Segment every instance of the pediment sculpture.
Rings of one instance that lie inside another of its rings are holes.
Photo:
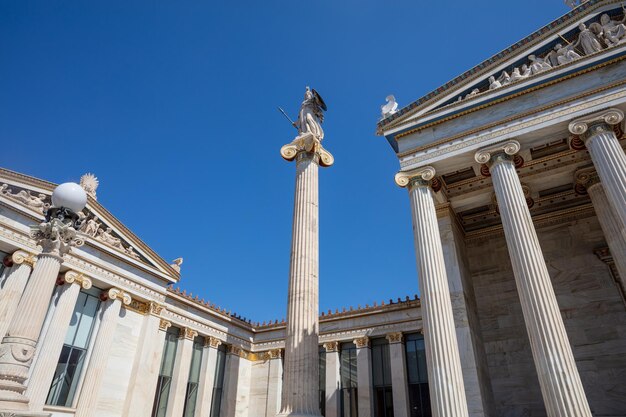
[[[31,209],[43,215],[50,206],[50,198],[46,194],[40,193],[34,196],[31,191],[23,189],[15,192],[8,184],[4,183],[0,185],[0,195],[1,195],[21,205]]]

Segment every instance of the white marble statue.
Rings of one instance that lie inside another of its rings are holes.
[[[562,65],[568,63],[573,62],[573,61],[581,58],[581,55],[577,53],[574,49],[573,45],[567,45],[563,47],[560,43],[557,43],[554,48],[556,52],[556,57],[558,65]]]
[[[573,46],[573,48],[580,46],[585,54],[585,55],[589,55],[601,51],[603,48],[595,33],[591,29],[587,28],[584,23],[580,23],[579,28],[580,31],[577,42]],[[595,22],[595,27],[599,27],[601,31],[601,26]],[[596,33],[599,29],[595,29]]]
[[[99,185],[99,181],[95,175],[90,173],[88,173],[81,176],[80,181],[80,186],[84,189],[87,194],[96,199],[96,191]]]
[[[181,270],[181,266],[183,263],[183,258],[181,257],[174,259],[170,265],[172,268],[178,272],[182,271]]]
[[[501,81],[496,80],[494,76],[490,76],[489,79],[489,90],[493,90],[501,87],[503,85],[499,82]]]
[[[538,57],[534,55],[530,55],[528,58],[530,62],[530,70],[532,75],[534,75],[551,69],[552,67],[549,62],[542,58]]]
[[[120,239],[113,236],[112,233],[112,229],[109,227],[107,227],[106,230],[100,229],[98,230],[98,234],[96,238],[104,243],[117,249],[124,250],[123,246]]]
[[[467,99],[477,95],[481,92],[480,91],[478,88],[474,88],[471,92],[466,95],[465,99]]]
[[[95,238],[97,233],[100,228],[100,225],[98,221],[99,220],[97,216],[95,216],[82,224],[84,225],[81,227],[81,231],[86,234]]]
[[[381,114],[382,118],[385,118],[397,112],[398,104],[395,99],[394,95],[388,95],[386,98],[386,104],[382,106],[381,107]]]
[[[326,109],[326,105],[323,100],[316,91],[311,89],[307,86],[301,106],[298,118],[294,124],[300,135],[311,133],[320,141],[324,138],[324,133],[321,125],[323,122],[324,115],[323,113]]]
[[[610,16],[606,13],[601,15],[600,20],[600,24],[602,28],[602,34],[603,38],[609,47],[611,47],[623,42],[626,40],[626,25],[623,23],[626,22],[626,9],[622,3],[622,7],[624,10],[624,18],[620,21],[616,21],[612,20]]]
[[[517,67],[513,69],[511,74],[510,77],[510,82],[514,82],[527,78],[528,75],[522,75],[520,72],[520,68]]]
[[[46,203],[45,200],[47,196],[44,194],[40,193],[36,196],[32,195],[30,190],[21,190],[16,193],[12,193],[12,191],[7,184],[2,184],[0,187],[0,193],[6,197],[27,207],[29,207],[41,213],[42,213],[49,207],[49,203]]]

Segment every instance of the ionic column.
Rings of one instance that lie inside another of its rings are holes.
[[[38,340],[48,309],[62,261],[62,256],[70,251],[74,247],[80,246],[85,242],[75,229],[76,223],[68,219],[62,220],[56,217],[32,228],[31,235],[43,249],[38,258],[20,301],[16,310],[25,313],[13,315],[10,325],[0,347],[0,415],[5,410],[26,410],[28,406],[28,400],[24,393],[26,386],[25,382],[28,377]]]
[[[615,213],[609,201],[603,185],[600,181],[596,172],[592,169],[581,169],[576,172],[577,191],[581,191],[585,190],[588,194],[591,200],[599,222],[613,258],[622,284],[622,288],[626,288],[626,238],[626,227],[620,220]]]
[[[389,342],[390,364],[392,383],[392,392],[394,417],[410,417],[409,407],[409,403],[405,348],[403,337],[401,332],[387,334],[386,337]]]
[[[519,142],[510,141],[478,151],[475,156],[477,162],[489,165],[508,249],[510,257],[534,360],[548,417],[592,417],[572,352],[543,255],[512,156],[520,150]]]
[[[196,415],[201,416],[209,416],[211,407],[213,390],[215,381],[216,368],[217,364],[218,348],[221,344],[221,340],[210,336],[205,338],[205,343],[201,365],[200,378],[198,390],[198,397],[196,409]]]
[[[468,411],[449,289],[435,206],[431,192],[431,186],[438,188],[438,182],[434,180],[435,170],[431,167],[425,167],[410,171],[396,173],[396,183],[403,187],[408,186],[412,210],[414,237],[418,271],[418,278],[421,300],[421,307],[428,372],[429,388],[433,417],[468,417]]]
[[[340,357],[339,342],[335,341],[323,343],[323,345],[326,351],[326,361],[325,394],[326,398],[325,411],[325,417],[340,417]]]
[[[198,335],[195,330],[188,328],[184,328],[180,335],[177,350],[177,356],[174,363],[172,378],[172,384],[170,390],[171,393],[167,407],[166,415],[172,417],[181,417],[183,413],[185,404],[186,394],[193,351],[193,346],[194,338]]]
[[[22,250],[17,250],[11,255],[7,255],[3,261],[4,265],[10,269],[5,280],[5,284],[0,293],[0,338],[4,337],[15,312],[33,267],[36,261],[35,255]]]
[[[34,364],[32,373],[29,379],[26,395],[30,401],[30,409],[34,411],[42,411],[54,376],[57,365],[81,288],[88,289],[92,287],[92,282],[89,278],[78,272],[70,270],[64,273],[57,281],[57,285],[61,287],[56,302],[56,306],[45,338],[42,342],[37,360]]]
[[[289,144],[281,147],[281,155],[288,160],[296,159],[296,179],[290,267],[285,348],[284,371],[280,414],[299,416],[303,415],[320,416],[318,387],[319,383],[318,343],[319,335],[318,283],[319,273],[318,176],[319,165],[330,166],[333,162],[332,156],[322,147],[320,139],[310,133],[304,133]]]
[[[373,389],[373,382],[371,362],[371,349],[369,337],[361,337],[354,340],[353,342],[356,346],[357,366],[357,388],[358,397],[357,401],[358,407],[358,413],[359,417],[373,417],[374,412],[373,401],[374,394]]]
[[[148,314],[145,318],[140,338],[141,345],[137,352],[128,393],[124,407],[123,416],[134,417],[150,417],[158,380],[164,346],[165,332],[171,323],[160,318],[165,306],[150,301]]]
[[[129,294],[117,288],[112,288],[102,293],[101,298],[103,300],[101,318],[94,347],[90,357],[84,380],[81,387],[80,394],[75,415],[75,417],[90,417],[94,415],[94,411],[99,400],[102,381],[106,368],[115,332],[118,323],[120,311],[122,304],[127,305],[131,303],[132,299]]]
[[[600,179],[605,189],[608,200],[622,224],[626,224],[626,155],[613,130],[613,126],[619,124],[625,117],[621,110],[612,108],[572,121],[569,125],[569,131],[578,136],[584,141]],[[626,235],[622,234],[622,239],[626,240]]]

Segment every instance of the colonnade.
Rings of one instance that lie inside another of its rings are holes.
[[[589,406],[574,359],[537,235],[515,166],[524,161],[517,156],[521,146],[515,139],[477,150],[474,158],[477,163],[486,165],[493,184],[534,360],[548,416],[591,417]],[[412,211],[416,254],[418,266],[430,394],[433,417],[460,417],[469,415],[453,316],[452,306],[433,193],[437,185],[434,167],[426,166],[415,170],[398,172],[395,183],[403,187],[408,187]],[[569,125],[570,133],[580,136],[589,151],[597,177],[586,184],[614,259],[622,261],[618,267],[620,275],[625,272],[626,244],[626,156],[612,127],[623,120],[623,113],[617,109],[609,109],[572,121]],[[595,177],[588,174],[584,178]]]

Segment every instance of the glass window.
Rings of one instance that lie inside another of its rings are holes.
[[[325,409],[326,401],[325,397],[326,391],[325,392],[326,384],[326,350],[323,345],[319,347],[319,404],[321,415],[325,417]]]
[[[99,309],[100,302],[99,297],[101,290],[96,288],[88,290],[82,290],[79,294],[77,301],[70,323],[48,395],[46,404],[60,406],[71,407],[74,399],[82,370],[85,364],[89,343],[93,331],[96,315]]]
[[[189,376],[186,393],[185,404],[183,414],[184,417],[194,417],[198,392],[198,387],[200,375],[200,371],[203,353],[204,343],[204,338],[199,336],[194,339],[193,351],[192,356]]]
[[[389,346],[388,342],[385,338],[371,339],[371,354],[374,394],[374,409],[375,417],[393,417],[393,410],[392,389]]]
[[[341,346],[340,358],[341,402],[341,417],[358,417],[357,398],[357,365],[356,346],[352,343],[342,343]]]
[[[226,352],[226,346],[222,344],[218,347],[216,362],[216,367],[212,400],[210,417],[219,417],[221,401],[222,397],[223,387],[225,368]]]
[[[409,394],[410,412],[410,417],[431,417],[430,400],[428,386],[426,359],[423,335],[416,333],[414,334],[409,334],[405,336],[405,346]]]
[[[163,355],[155,396],[151,417],[165,417],[169,397],[173,371],[177,348],[177,344],[180,332],[179,328],[169,327],[166,332]]]

